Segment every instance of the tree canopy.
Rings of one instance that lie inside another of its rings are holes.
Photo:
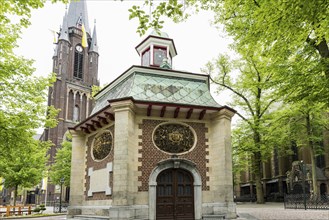
[[[64,140],[62,143],[62,148],[58,149],[55,158],[55,163],[50,167],[50,171],[49,175],[52,182],[56,184],[60,184],[60,183],[63,178],[64,182],[65,187],[66,186],[70,186],[71,163],[72,147],[72,135],[67,132]]]
[[[7,145],[5,152],[0,161],[0,169],[1,177],[4,178],[4,186],[8,189],[14,188],[14,199],[13,201],[15,206],[18,187],[32,187],[38,184],[42,178],[45,170],[46,170],[46,163],[47,157],[45,156],[48,148],[51,144],[50,142],[40,142],[36,140],[31,137],[24,137],[27,139],[25,141],[15,142],[13,146]]]
[[[17,41],[20,37],[22,28],[27,28],[30,24],[29,19],[31,15],[31,10],[43,7],[46,0],[0,0],[1,9],[0,12],[0,104],[0,155],[1,159],[0,163],[0,174],[5,180],[4,184],[8,187],[16,187],[17,192],[17,185],[26,186],[31,186],[41,180],[42,172],[45,167],[45,157],[49,142],[41,143],[33,138],[37,128],[44,127],[51,127],[55,126],[57,122],[55,118],[59,112],[52,107],[48,108],[46,104],[47,96],[47,88],[52,85],[55,79],[51,74],[47,77],[39,77],[33,76],[32,60],[28,60],[15,54],[13,49],[17,47]]]
[[[281,67],[285,69],[277,80],[280,90],[290,94],[289,99],[305,100],[306,99],[329,103],[329,51],[328,47],[329,33],[328,26],[329,20],[327,19],[329,12],[328,1],[306,1],[301,0],[283,1],[256,0],[252,1],[218,0],[187,0],[183,1],[175,0],[170,0],[157,4],[152,13],[152,19],[136,5],[130,9],[131,14],[130,19],[138,18],[140,22],[137,32],[143,35],[148,28],[162,29],[163,17],[165,16],[177,21],[184,19],[189,16],[186,9],[193,12],[202,9],[215,11],[214,24],[223,24],[225,30],[234,40],[235,49],[240,53],[245,53],[251,50],[261,47],[266,55],[271,58],[268,62],[281,64]],[[153,0],[145,0],[145,4],[155,4]]]
[[[252,141],[244,141],[242,147],[246,147],[252,161],[251,168],[255,175],[256,186],[257,190],[257,202],[263,203],[264,198],[261,181],[262,177],[262,162],[268,158],[273,148],[269,147],[264,147],[263,137],[267,135],[267,130],[264,128],[269,124],[268,120],[269,110],[278,99],[272,92],[275,88],[274,80],[276,76],[273,72],[273,67],[269,66],[266,61],[268,58],[255,52],[244,56],[239,59],[233,60],[226,56],[222,55],[212,62],[209,62],[202,71],[209,74],[213,82],[217,85],[218,91],[227,90],[231,91],[233,99],[231,105],[241,110],[236,112],[244,122],[243,129],[239,129],[240,133],[245,132],[244,136],[250,137]],[[234,156],[238,157],[239,149],[235,148]],[[234,140],[236,144],[238,140]]]

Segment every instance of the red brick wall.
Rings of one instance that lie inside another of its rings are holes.
[[[89,137],[87,142],[86,163],[86,168],[85,172],[86,176],[85,177],[86,181],[85,186],[86,191],[84,192],[85,194],[86,200],[103,200],[112,199],[111,195],[105,195],[105,192],[99,192],[95,193],[90,197],[86,196],[90,186],[90,178],[88,175],[88,170],[91,166],[95,170],[103,169],[106,168],[107,163],[111,162],[113,161],[114,153],[114,149],[112,144],[112,149],[108,156],[104,159],[100,161],[97,161],[93,160],[91,153],[92,145],[92,143],[96,135],[96,134]],[[112,189],[113,187],[113,176],[111,172],[108,185],[109,184]],[[114,143],[114,126],[112,126],[107,129],[112,133],[113,138],[112,143]]]
[[[158,162],[162,160],[171,158],[171,155],[163,152],[159,150],[153,143],[152,138],[152,134],[154,130],[159,124],[168,121],[162,120],[143,120],[142,124],[140,124],[138,128],[142,130],[142,134],[139,138],[139,145],[141,148],[139,152],[141,156],[137,160],[142,163],[137,169],[142,172],[138,179],[141,183],[141,186],[139,186],[138,191],[148,191],[148,184],[150,175],[152,171],[156,166]],[[207,176],[207,172],[209,169],[208,164],[208,160],[206,159],[208,145],[206,145],[207,140],[205,135],[208,131],[204,123],[185,122],[195,130],[197,137],[197,144],[193,150],[185,154],[177,156],[179,158],[186,159],[191,161],[195,163],[196,167],[200,174],[202,179],[202,190],[209,190],[209,186],[206,185],[206,181],[209,181],[209,176]]]

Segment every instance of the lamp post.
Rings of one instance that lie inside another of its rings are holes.
[[[64,178],[61,178],[60,181],[60,195],[59,200],[60,198],[59,205],[59,213],[63,212],[62,211],[62,186],[64,182]]]
[[[301,165],[302,171],[301,169],[302,173],[302,182],[303,198],[304,207],[305,211],[307,209],[306,206],[306,197],[305,186],[306,188],[305,181],[305,176],[306,174],[305,165],[302,159],[301,161]]]

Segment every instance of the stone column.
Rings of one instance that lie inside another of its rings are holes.
[[[210,178],[209,185],[214,197],[212,201],[218,201],[218,197],[220,197],[220,203],[218,208],[216,204],[214,206],[214,214],[219,214],[226,211],[226,216],[228,219],[236,217],[236,212],[235,205],[233,201],[233,184],[232,161],[231,134],[231,119],[235,113],[230,110],[225,108],[219,111],[218,113],[214,114],[211,120],[209,138],[209,165],[211,170],[210,174]]]
[[[115,132],[114,145],[113,176],[113,206],[124,206],[131,205],[132,201],[129,198],[129,187],[132,181],[129,178],[130,174],[129,172],[130,168],[129,167],[132,163],[133,157],[133,153],[129,147],[132,143],[132,139],[134,132],[134,118],[135,114],[133,110],[133,104],[131,100],[126,100],[113,103],[111,105],[115,115]]]
[[[86,96],[86,101],[85,106],[86,104],[85,109],[86,109],[85,114],[85,118],[88,118],[89,112],[89,107],[90,95],[89,92]]]
[[[68,88],[68,91],[66,91],[66,105],[65,110],[66,108],[65,115],[65,120],[68,120],[68,113],[69,99],[70,88],[68,86],[67,90]]]
[[[72,146],[71,169],[71,175],[70,186],[71,184],[70,193],[70,206],[68,211],[68,215],[74,215],[81,214],[81,209],[79,206],[83,205],[84,197],[85,170],[85,154],[86,150],[85,145],[85,135],[81,132],[77,132],[73,130],[69,130],[72,135]]]

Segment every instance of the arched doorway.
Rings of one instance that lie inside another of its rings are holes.
[[[183,169],[178,169],[173,168],[162,171],[157,177],[156,208],[156,220],[194,220],[194,194],[193,177],[190,172]]]

